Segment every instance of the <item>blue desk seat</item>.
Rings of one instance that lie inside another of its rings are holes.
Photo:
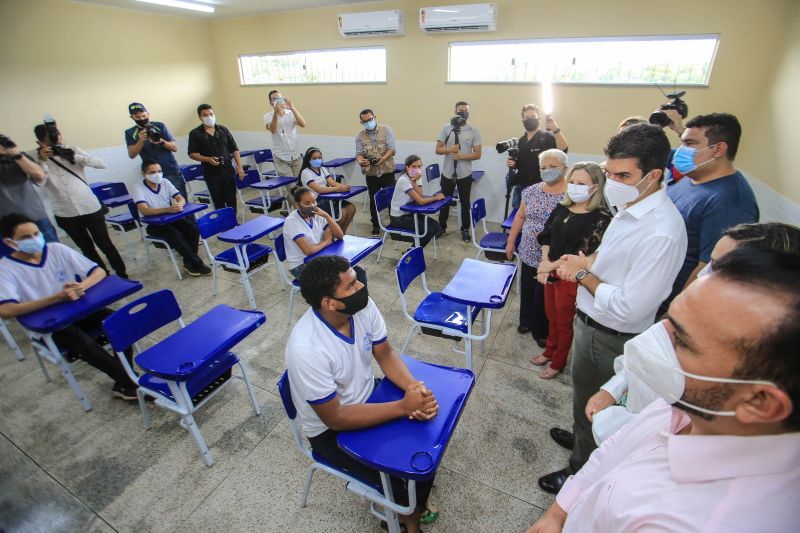
[[[248,268],[248,272],[251,272],[253,269],[266,263],[270,253],[272,253],[272,248],[268,246],[253,243],[243,248],[244,254]],[[224,269],[239,272],[239,267],[237,254],[235,248],[231,247],[221,253],[214,256],[214,260],[220,264]]]
[[[432,292],[422,300],[413,315],[414,320],[422,324],[441,327],[442,328],[456,330],[466,334],[468,329],[467,318],[467,306],[448,299],[444,298],[441,292]],[[472,316],[473,324],[476,318],[477,313]]]
[[[378,190],[374,196],[379,226],[383,232],[382,241],[384,244],[388,235],[394,240],[408,242],[412,242],[414,246],[419,247],[421,236],[414,231],[391,224],[384,224],[381,217],[381,213],[391,207],[391,203],[394,191],[394,187],[389,187]],[[376,259],[376,263],[380,261],[383,247],[382,246]],[[436,238],[434,237],[433,241],[434,251],[434,255],[436,255]],[[427,219],[425,225],[422,231],[427,231]]]
[[[472,243],[479,250],[475,258],[479,260],[482,254],[487,260],[499,262],[508,262],[505,252],[509,234],[504,232],[489,232],[486,223],[486,208],[485,199],[479,198],[473,202],[471,209],[471,221],[470,230]],[[513,259],[519,268],[521,268],[519,256],[517,250],[521,237],[521,233],[517,238]],[[477,229],[479,222],[482,225],[483,235],[478,242],[477,238]],[[517,288],[519,293],[519,281],[518,279]]]
[[[239,358],[233,352],[228,352],[209,363],[199,372],[192,374],[191,378],[186,381],[186,387],[193,404],[196,406],[222,385],[229,380],[232,374],[228,371],[239,362]],[[138,381],[141,386],[159,393],[163,396],[175,401],[174,397],[166,380],[151,374],[145,373],[139,377]]]
[[[286,197],[282,195],[265,195],[265,197],[258,197],[245,201],[244,204],[252,213],[267,213],[271,211],[275,211],[281,209],[286,199]]]

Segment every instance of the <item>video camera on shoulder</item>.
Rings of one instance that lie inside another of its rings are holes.
[[[685,95],[686,91],[675,91],[666,95],[666,96],[670,101],[660,106],[658,111],[653,112],[650,116],[649,119],[650,124],[658,125],[663,128],[670,125],[672,121],[664,112],[664,110],[672,109],[677,111],[681,117],[685,119],[688,115],[688,106],[685,101],[680,98]]]
[[[66,160],[70,163],[74,165],[76,161],[75,158],[75,151],[59,143],[60,132],[59,131],[56,122],[51,115],[46,114],[43,121],[46,133],[46,136],[54,155]]]

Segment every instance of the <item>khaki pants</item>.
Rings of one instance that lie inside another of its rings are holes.
[[[273,155],[273,160],[276,171],[279,176],[289,176],[298,177],[300,173],[302,164],[302,159],[299,158],[288,161],[279,158]]]

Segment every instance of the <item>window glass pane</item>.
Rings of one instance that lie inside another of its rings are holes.
[[[707,85],[719,39],[719,35],[699,35],[693,36],[630,37],[471,42],[450,43],[449,82],[539,82],[607,84],[650,84]]]
[[[386,82],[386,53],[383,47],[339,49],[308,51],[280,54],[243,55],[239,57],[241,85],[288,84],[366,83]]]

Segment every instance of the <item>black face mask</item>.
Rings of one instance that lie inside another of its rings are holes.
[[[362,288],[347,297],[339,298],[332,297],[333,299],[343,303],[346,307],[337,310],[338,312],[349,315],[353,315],[364,309],[368,304],[368,294],[367,287],[363,286]]]
[[[459,111],[461,112],[456,112],[456,116],[457,115],[464,119],[464,121],[467,121],[469,117],[469,112],[467,111]]]
[[[530,132],[534,131],[538,128],[540,123],[538,118],[532,117],[523,120],[523,124],[525,129]]]
[[[135,120],[135,123],[140,126],[143,127],[149,123],[149,118],[145,118],[143,119]]]

